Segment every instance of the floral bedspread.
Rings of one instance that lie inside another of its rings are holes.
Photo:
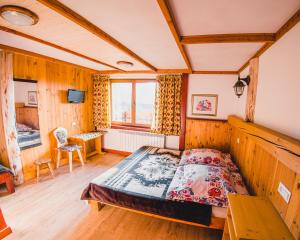
[[[167,198],[173,200],[178,200],[196,202],[203,204],[213,205],[220,207],[225,207],[228,205],[227,198],[227,193],[236,193],[234,188],[230,181],[231,173],[225,168],[205,165],[199,164],[188,164],[178,167],[178,168],[171,184],[168,190],[167,194]]]

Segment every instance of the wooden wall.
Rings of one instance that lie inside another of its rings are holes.
[[[229,151],[230,143],[230,139],[231,129],[229,125],[226,120],[219,120],[201,119],[197,119],[187,118],[186,123],[185,149],[204,147],[215,148],[224,151]]]
[[[265,128],[255,124],[247,123],[235,117],[230,117],[229,122],[232,127],[231,146],[231,154],[240,167],[243,176],[252,194],[262,196],[268,197],[284,220],[296,239],[300,239],[300,141],[293,139],[289,137]],[[282,182],[289,190],[292,194],[289,203],[286,203],[277,191],[279,182]]]
[[[261,126],[251,123],[246,122],[236,117],[231,116],[227,121],[221,121],[198,119],[187,119],[186,124],[186,140],[185,145],[186,149],[201,147],[208,147],[230,152],[240,168],[242,174],[249,189],[252,194],[262,196],[269,198],[280,215],[285,222],[296,239],[300,239],[300,141]],[[280,181],[286,186],[292,194],[289,203],[286,203],[277,191]]]
[[[39,117],[38,108],[36,107],[28,107],[23,103],[15,103],[16,122],[19,123],[29,126],[34,129],[39,129]]]
[[[21,155],[23,166],[23,170],[26,180],[35,177],[35,169],[33,161],[41,157],[53,155],[55,161],[55,154],[53,154],[54,140],[52,136],[52,132],[56,127],[61,126],[67,128],[70,135],[86,131],[93,130],[92,113],[92,82],[91,75],[94,73],[88,69],[57,61],[52,61],[48,59],[29,56],[17,53],[14,53],[14,77],[24,79],[37,80],[38,98],[38,104],[39,122],[41,134],[42,145],[37,147],[21,151]],[[67,103],[66,92],[69,88],[82,90],[86,91],[85,103],[77,104],[73,104]]]

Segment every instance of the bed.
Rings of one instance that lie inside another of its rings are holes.
[[[81,199],[90,201],[98,206],[109,205],[144,214],[173,221],[185,223],[193,225],[219,229],[223,229],[226,212],[227,201],[226,194],[239,192],[247,195],[247,192],[238,171],[237,167],[233,164],[228,155],[222,155],[222,161],[215,157],[216,154],[224,154],[216,150],[205,149],[205,150],[191,150],[182,152],[174,150],[146,146],[141,148],[118,164],[91,181],[88,186],[83,192]]]

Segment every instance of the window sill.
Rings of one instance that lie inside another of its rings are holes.
[[[146,127],[132,126],[116,125],[112,125],[111,128],[114,129],[132,130],[133,131],[148,132],[150,132],[151,128],[150,130],[150,127]]]

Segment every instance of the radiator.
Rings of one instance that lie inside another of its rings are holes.
[[[155,134],[151,133],[134,131],[128,130],[118,130],[119,140],[119,146],[121,151],[132,152],[136,151],[139,148],[146,145],[164,148],[165,144],[165,136],[163,135]]]

